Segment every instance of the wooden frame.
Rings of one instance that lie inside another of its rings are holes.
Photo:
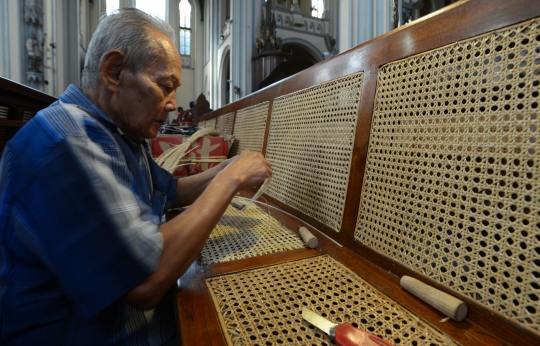
[[[362,179],[366,166],[369,138],[379,68],[388,63],[535,18],[540,17],[540,2],[533,0],[464,0],[372,40],[289,78],[203,116],[201,120],[211,119],[270,100],[263,152],[265,153],[274,99],[278,97],[360,71],[364,72],[364,77],[354,145],[343,222],[340,232],[336,232],[318,221],[268,196],[267,201],[286,212],[278,215],[278,219],[295,231],[300,224],[306,226],[318,237],[320,246],[316,249],[301,249],[224,263],[202,266],[195,262],[179,280],[176,301],[178,316],[179,339],[183,345],[225,345],[225,340],[210,296],[203,278],[241,271],[307,258],[321,254],[327,254],[343,264],[378,289],[459,343],[467,345],[540,344],[540,335],[517,324],[501,314],[467,297],[460,295],[434,280],[367,246],[354,240],[357,215],[362,193]],[[0,118],[0,127],[4,132],[4,139],[0,144],[2,151],[6,141],[14,135],[36,111],[57,100],[53,97],[0,77],[0,105],[6,109],[7,118]],[[416,299],[400,287],[399,278],[404,275],[413,276],[465,301],[469,307],[467,320],[459,323],[451,320],[444,323],[439,322],[445,316],[433,308]],[[244,196],[250,196],[255,191],[244,191]]]
[[[540,337],[537,333],[524,329],[501,314],[465,296],[457,296],[469,305],[469,314],[466,321],[459,323],[452,321],[444,323],[439,322],[443,315],[425,304],[414,299],[399,286],[399,277],[406,275],[413,276],[452,295],[456,293],[421,273],[416,272],[392,258],[354,240],[357,215],[361,198],[362,180],[354,177],[363,177],[365,168],[378,73],[380,67],[388,63],[535,18],[540,16],[540,2],[533,0],[470,0],[456,3],[354,48],[329,60],[203,116],[201,120],[210,119],[270,100],[268,124],[275,98],[360,71],[364,71],[364,78],[349,181],[342,227],[339,233],[294,209],[268,196],[266,200],[312,226],[312,231],[319,236],[320,246],[317,250],[296,250],[285,253],[201,267],[195,262],[179,281],[179,290],[177,296],[178,319],[181,344],[186,345],[206,344],[221,345],[225,343],[210,297],[202,280],[207,277],[255,268],[325,253],[330,255],[357,273],[377,288],[461,344],[470,345],[521,344],[540,344]],[[297,224],[284,214],[283,221],[291,223],[291,229],[297,229]],[[264,144],[268,137],[267,125]]]
[[[7,110],[7,118],[0,118],[0,131],[4,131],[4,136],[0,143],[0,155],[3,150],[5,145],[26,122],[30,118],[34,116],[36,112],[46,107],[50,104],[56,101],[56,98],[39,91],[17,83],[5,78],[0,77],[0,89],[2,92],[0,95],[0,107]]]

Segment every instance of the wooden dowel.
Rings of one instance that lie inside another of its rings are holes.
[[[301,226],[299,228],[299,233],[302,239],[308,248],[316,248],[318,245],[318,239],[308,230],[305,227]]]
[[[414,295],[451,318],[459,322],[465,319],[468,311],[467,305],[462,301],[448,294],[428,285],[423,283],[418,280],[408,276],[403,276],[400,281],[402,287]]]
[[[230,203],[230,205],[231,205],[237,209],[240,210],[244,210],[246,206],[246,205],[243,204],[234,200],[233,199]]]

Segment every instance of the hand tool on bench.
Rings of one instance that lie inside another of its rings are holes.
[[[447,316],[459,322],[463,321],[465,319],[468,312],[468,307],[464,302],[446,293],[428,285],[414,278],[407,276],[403,276],[400,281],[402,287],[430,305],[443,313]]]
[[[231,205],[235,208],[241,211],[242,209],[243,211],[246,207],[246,205],[234,200],[234,199],[230,202],[230,206]]]
[[[335,324],[309,309],[303,306],[302,316],[305,320],[324,332],[334,338],[336,343],[340,346],[392,346],[392,344],[381,338],[375,335],[357,328],[348,322],[340,324]]]
[[[318,245],[318,240],[308,229],[303,226],[299,226],[299,234],[302,239],[308,248],[316,248]]]

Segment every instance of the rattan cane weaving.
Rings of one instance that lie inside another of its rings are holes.
[[[231,206],[229,206],[208,239],[202,251],[200,259],[201,264],[206,264],[223,262],[259,256],[296,249],[304,248],[306,246],[298,235],[283,225],[255,204],[251,204],[241,211]]]
[[[540,69],[540,22],[536,20],[461,42],[384,66],[380,69],[367,163],[356,234],[356,239],[498,311],[523,325],[540,331],[540,159],[539,113]]]
[[[269,102],[265,102],[237,111],[234,127],[234,133],[235,141],[231,149],[231,155],[233,156],[238,154],[243,150],[248,150],[261,153],[263,145],[265,131],[268,113]]]
[[[234,122],[234,112],[229,112],[231,113],[224,114],[220,116],[216,119],[215,129],[221,134],[224,135],[222,134],[232,135],[233,128]]]
[[[363,76],[361,72],[274,99],[266,156],[272,163],[273,179],[267,194],[329,226],[339,232],[341,226],[353,144]]]
[[[453,341],[378,291],[358,276],[330,257],[325,255],[244,272],[210,278],[206,280],[228,345],[327,345],[334,344],[329,337],[301,318],[302,305],[307,307],[336,323],[349,322],[358,327],[376,334],[397,345],[454,345]]]

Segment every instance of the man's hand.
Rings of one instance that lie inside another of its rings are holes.
[[[183,194],[182,201],[194,201],[188,209],[171,220],[160,226],[163,236],[164,244],[161,258],[158,269],[142,283],[127,294],[125,298],[128,303],[138,308],[145,310],[155,307],[167,291],[197,257],[204,245],[209,235],[225,211],[234,195],[240,190],[254,187],[261,184],[272,175],[271,164],[262,154],[248,151],[243,151],[240,155],[223,162],[209,171],[179,180],[178,192]]]
[[[271,164],[262,154],[245,150],[238,156],[231,158],[224,169],[218,174],[225,175],[233,179],[237,179],[238,183],[238,190],[248,189],[262,184],[266,179],[271,177],[272,173]]]

